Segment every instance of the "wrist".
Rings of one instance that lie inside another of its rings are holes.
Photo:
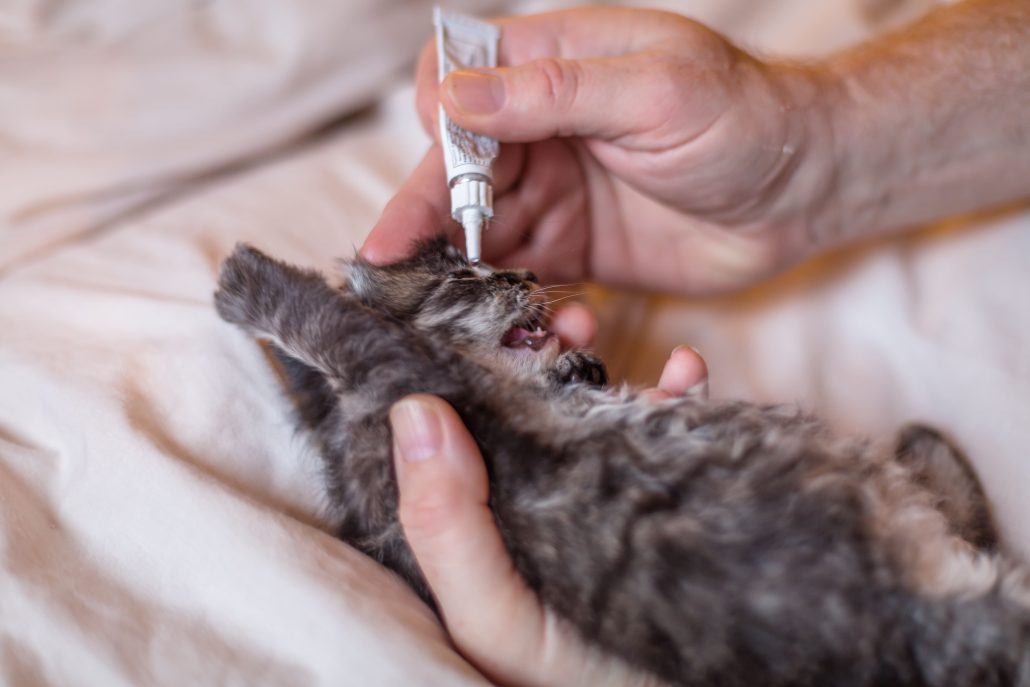
[[[840,88],[833,73],[819,65],[769,64],[767,68],[781,96],[782,127],[786,133],[783,155],[790,171],[773,194],[774,199],[767,215],[768,222],[781,234],[781,263],[788,265],[831,249],[840,242],[844,229],[838,201],[841,171],[838,141]]]
[[[824,168],[829,180],[821,200],[812,203],[807,239],[818,250],[1026,199],[1030,160],[1030,126],[1025,114],[1030,103],[1030,50],[1017,49],[1030,13],[1025,3],[1000,1],[961,4],[939,9],[905,30],[826,58],[814,71],[820,85],[813,106],[827,133]]]

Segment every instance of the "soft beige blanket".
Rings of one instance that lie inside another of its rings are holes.
[[[248,241],[288,260],[331,271],[334,257],[349,255],[427,144],[412,111],[407,65],[429,31],[429,3],[358,0],[231,1],[17,0],[0,6],[0,683],[15,685],[461,685],[483,681],[450,647],[432,615],[393,576],[332,537],[323,520],[318,458],[290,422],[290,408],[272,371],[254,341],[217,319],[210,303],[218,264],[236,241]],[[1030,215],[1016,212],[943,227],[888,245],[874,246],[804,269],[741,296],[702,303],[614,294],[604,299],[605,347],[617,372],[633,380],[650,381],[676,343],[693,343],[709,358],[714,394],[796,403],[825,415],[844,430],[883,437],[909,418],[927,420],[953,431],[977,463],[1013,543],[1030,552],[1025,488],[1030,482],[1030,308]],[[872,30],[854,0],[700,0],[665,4],[702,17],[751,47],[805,56],[858,40]]]

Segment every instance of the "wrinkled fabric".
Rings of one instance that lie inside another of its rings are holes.
[[[307,1],[286,3],[75,1],[6,3],[0,13],[0,682],[13,685],[412,685],[482,685],[483,679],[454,652],[435,619],[393,575],[332,537],[316,452],[296,429],[280,383],[259,345],[217,318],[210,302],[219,263],[239,240],[293,262],[332,272],[337,257],[350,255],[428,144],[413,111],[407,68],[428,33],[429,3]],[[691,342],[707,356],[715,395],[797,403],[827,417],[843,431],[886,439],[905,420],[924,419],[951,431],[972,455],[1013,544],[1030,552],[1022,485],[1029,484],[1030,322],[1025,256],[1030,254],[1030,215],[1014,211],[926,230],[901,241],[870,246],[805,267],[739,296],[703,301],[602,293],[602,348],[617,375],[651,382],[674,345]],[[804,57],[859,41],[875,28],[856,0],[694,1],[664,3],[708,22],[751,48]]]

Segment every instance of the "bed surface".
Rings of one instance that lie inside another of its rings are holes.
[[[0,328],[0,683],[16,685],[262,684],[447,685],[485,683],[453,650],[433,617],[394,576],[333,538],[325,521],[318,457],[293,425],[278,379],[255,342],[217,318],[210,302],[219,263],[238,240],[290,261],[332,272],[337,257],[350,256],[427,143],[413,112],[407,66],[428,30],[429,2],[164,3],[25,2],[0,11]],[[653,381],[673,346],[689,342],[706,354],[714,396],[799,403],[847,432],[887,439],[904,421],[923,420],[945,428],[971,453],[1014,549],[1030,554],[1026,489],[1030,481],[1030,309],[1030,213],[1019,208],[922,230],[902,240],[864,247],[809,265],[744,294],[704,302],[608,292],[595,296],[604,328],[600,345],[617,374],[632,381]],[[804,56],[855,42],[873,30],[853,1],[708,1],[663,3],[706,20],[749,47]]]

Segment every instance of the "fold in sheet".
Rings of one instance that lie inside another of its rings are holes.
[[[219,263],[237,241],[248,241],[285,260],[332,272],[336,257],[350,255],[428,144],[412,109],[413,91],[384,82],[429,36],[429,2],[166,3],[28,2],[0,12],[0,50],[36,67],[47,65],[46,50],[67,40],[92,45],[28,77],[10,80],[17,59],[0,62],[0,412],[0,682],[5,684],[202,685],[485,685],[452,648],[436,620],[393,575],[332,537],[316,454],[292,424],[288,399],[259,345],[215,316],[210,300]],[[850,431],[884,437],[905,420],[922,419],[952,430],[978,467],[1012,543],[1030,553],[1024,485],[1030,483],[1030,371],[1025,256],[1030,254],[1030,217],[1024,211],[942,228],[812,265],[745,294],[704,303],[615,293],[598,299],[606,352],[617,374],[650,382],[674,345],[691,342],[707,356],[714,395],[798,403]],[[815,53],[860,39],[869,29],[852,0],[697,1],[672,3],[748,44],[770,52]],[[389,91],[383,105],[330,134],[248,168],[220,169]],[[407,54],[352,59],[356,47],[387,34]],[[392,28],[406,11],[419,30]]]

